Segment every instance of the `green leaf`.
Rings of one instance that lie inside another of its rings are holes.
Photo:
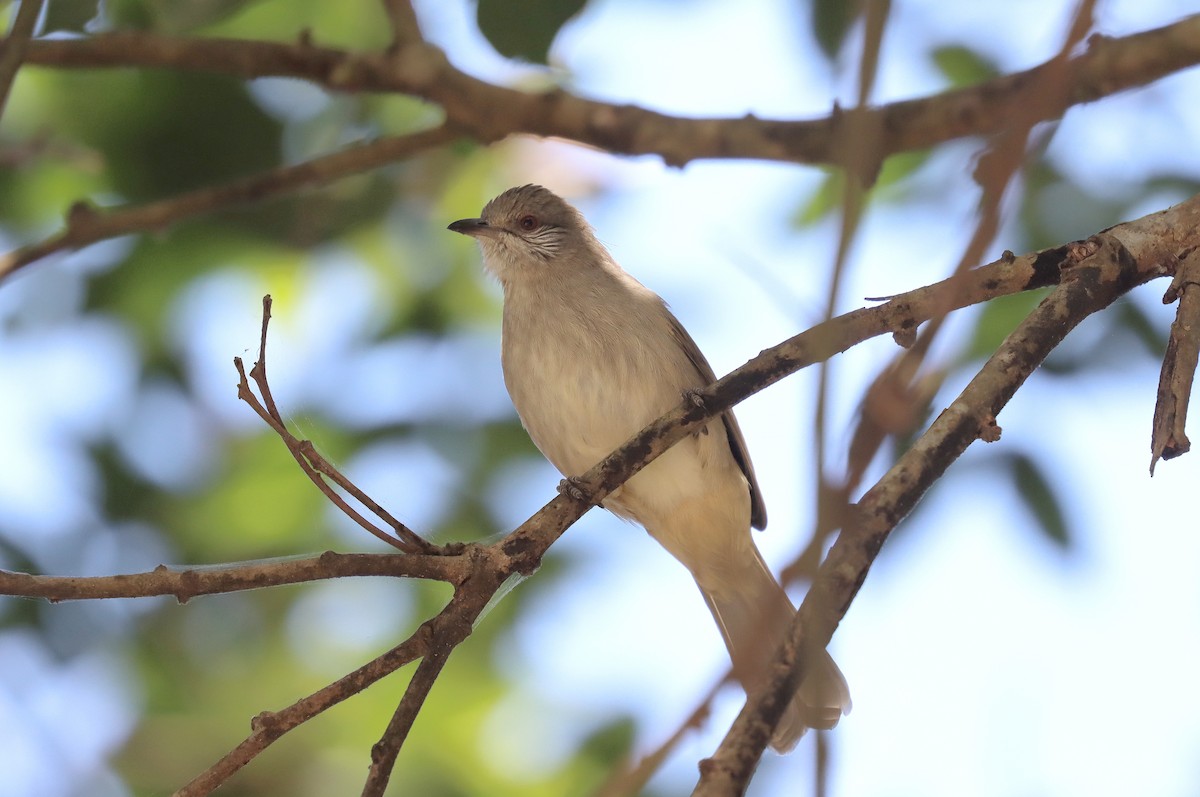
[[[587,0],[479,0],[477,8],[477,22],[481,31],[497,51],[506,57],[520,59],[535,63],[547,64],[549,50],[556,36],[565,23],[582,10]]]
[[[832,169],[827,171],[821,184],[794,216],[794,222],[797,227],[807,227],[817,223],[825,218],[841,205],[841,198],[844,186],[844,172],[840,169]]]
[[[1126,332],[1144,348],[1147,354],[1156,358],[1162,357],[1167,345],[1167,336],[1164,330],[1149,317],[1136,302],[1128,300],[1118,302],[1114,309],[1117,327]]]
[[[863,3],[859,0],[813,0],[811,11],[814,35],[822,51],[828,59],[832,60],[837,57],[848,31],[862,13]]]
[[[964,46],[958,45],[948,45],[935,48],[930,55],[933,62],[954,88],[979,84],[998,75],[999,71],[993,62],[976,52]]]
[[[1030,313],[1045,294],[1047,290],[1038,290],[997,297],[986,304],[980,314],[971,340],[961,357],[961,364],[968,364],[990,357],[1018,324]]]
[[[1072,542],[1072,538],[1068,528],[1067,520],[1057,496],[1045,473],[1034,459],[1024,454],[1015,454],[1009,460],[1009,471],[1019,496],[1033,514],[1046,538],[1063,550],[1070,549]]]
[[[85,33],[87,24],[99,15],[99,0],[52,0],[46,10],[41,35],[62,31],[77,33]]]

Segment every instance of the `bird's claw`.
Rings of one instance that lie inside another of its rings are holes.
[[[682,395],[684,399],[700,409],[705,410],[707,402],[701,394],[699,390],[690,388],[683,391]]]
[[[557,491],[562,494],[579,501],[585,500],[586,496],[580,485],[582,484],[581,480],[576,477],[566,477],[561,480],[557,487]]]

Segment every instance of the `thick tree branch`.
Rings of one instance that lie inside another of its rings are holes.
[[[74,250],[104,240],[128,234],[163,230],[182,220],[311,187],[324,185],[342,177],[370,170],[441,145],[453,139],[456,134],[446,126],[402,136],[378,139],[295,165],[282,167],[257,175],[138,206],[99,209],[85,203],[77,203],[69,212],[65,229],[45,240],[16,250],[0,257],[0,280],[22,267],[55,253]]]
[[[293,44],[211,38],[181,38],[138,33],[114,33],[82,39],[30,42],[28,63],[61,68],[135,67],[201,70],[245,78],[283,76],[305,79],[336,91],[406,93],[435,102],[464,133],[485,144],[516,132],[565,138],[620,154],[657,154],[674,166],[701,158],[744,158],[827,164],[844,162],[839,150],[848,142],[846,115],[836,111],[826,118],[807,121],[766,120],[755,118],[679,118],[636,107],[586,100],[557,88],[538,95],[489,84],[455,69],[441,50],[426,43],[410,42],[392,52],[363,54],[316,46],[306,39]],[[1026,96],[1027,85],[1038,80],[1049,63],[980,85],[876,108],[868,114],[880,157],[930,146],[969,135],[986,135],[1004,130]],[[1093,37],[1087,50],[1067,64],[1070,88],[1062,102],[1045,110],[1045,120],[1059,117],[1068,107],[1146,84],[1200,62],[1200,17],[1193,16],[1167,26],[1119,38]]]
[[[623,154],[657,154],[677,166],[698,158],[747,158],[813,163],[844,163],[853,155],[844,149],[867,139],[877,163],[894,153],[927,147],[963,136],[992,134],[1007,129],[1015,116],[1029,116],[1028,91],[1053,71],[1063,86],[1052,102],[1040,104],[1034,121],[1058,118],[1067,108],[1156,80],[1200,62],[1200,16],[1190,17],[1168,26],[1120,38],[1092,37],[1088,50],[1064,63],[1057,57],[1038,67],[971,87],[933,96],[806,121],[763,120],[756,117],[700,119],[674,117],[635,107],[585,100],[558,89],[536,95],[486,83],[455,69],[440,50],[414,37],[406,22],[411,8],[401,0],[385,0],[406,34],[388,54],[360,54],[315,46],[306,38],[294,44],[212,38],[183,38],[140,33],[114,33],[84,39],[29,41],[27,63],[64,68],[144,67],[200,70],[246,78],[285,76],[306,79],[334,90],[409,93],[442,105],[448,123],[434,130],[371,142],[304,163],[140,206],[101,211],[81,202],[72,209],[63,232],[0,257],[0,279],[43,257],[125,234],[164,229],[181,220],[358,173],[437,146],[463,134],[485,144],[515,133],[562,137]]]
[[[694,797],[730,797],[743,794],[770,737],[814,655],[825,648],[858,591],[887,536],[949,465],[976,439],[998,440],[995,417],[1033,370],[1083,318],[1104,308],[1129,289],[1166,272],[1182,237],[1178,234],[1155,242],[1153,235],[1165,232],[1162,213],[1113,228],[1086,242],[1054,249],[1064,277],[1058,288],[1020,325],[960,395],[872,489],[858,503],[822,566],[775,661],[768,684],[749,699],[712,759],[704,763]],[[1194,199],[1173,209],[1192,221],[1200,220],[1200,204]],[[1182,238],[1194,234],[1183,230]]]

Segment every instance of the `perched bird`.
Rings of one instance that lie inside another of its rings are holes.
[[[508,190],[486,204],[481,217],[454,221],[448,229],[477,239],[485,267],[504,288],[502,362],[506,386],[520,418],[537,447],[566,478],[581,475],[650,422],[679,404],[685,393],[714,383],[715,374],[691,337],[659,297],[623,270],[597,239],[588,223],[576,209],[544,187],[528,185]],[[732,412],[726,412],[668,450],[604,499],[604,508],[638,523],[691,572],[719,628],[739,680],[748,691],[762,681],[771,656],[796,613],[788,597],[768,569],[752,538],[751,527],[765,528],[766,512],[744,439]],[[832,728],[851,705],[846,682],[833,660],[824,652],[800,687],[770,742],[778,752],[790,751],[807,727]]]

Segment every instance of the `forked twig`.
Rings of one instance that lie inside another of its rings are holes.
[[[271,296],[263,296],[263,311],[258,359],[249,374],[257,385],[262,401],[251,390],[241,357],[234,357],[234,364],[239,374],[238,397],[247,403],[281,438],[305,474],[335,506],[371,534],[390,545],[406,552],[427,554],[444,553],[443,549],[428,542],[386,511],[318,453],[311,441],[298,439],[288,431],[275,403],[266,374],[266,349],[272,302]],[[327,477],[369,509],[393,530],[394,535],[384,531],[351,506],[328,482]]]

